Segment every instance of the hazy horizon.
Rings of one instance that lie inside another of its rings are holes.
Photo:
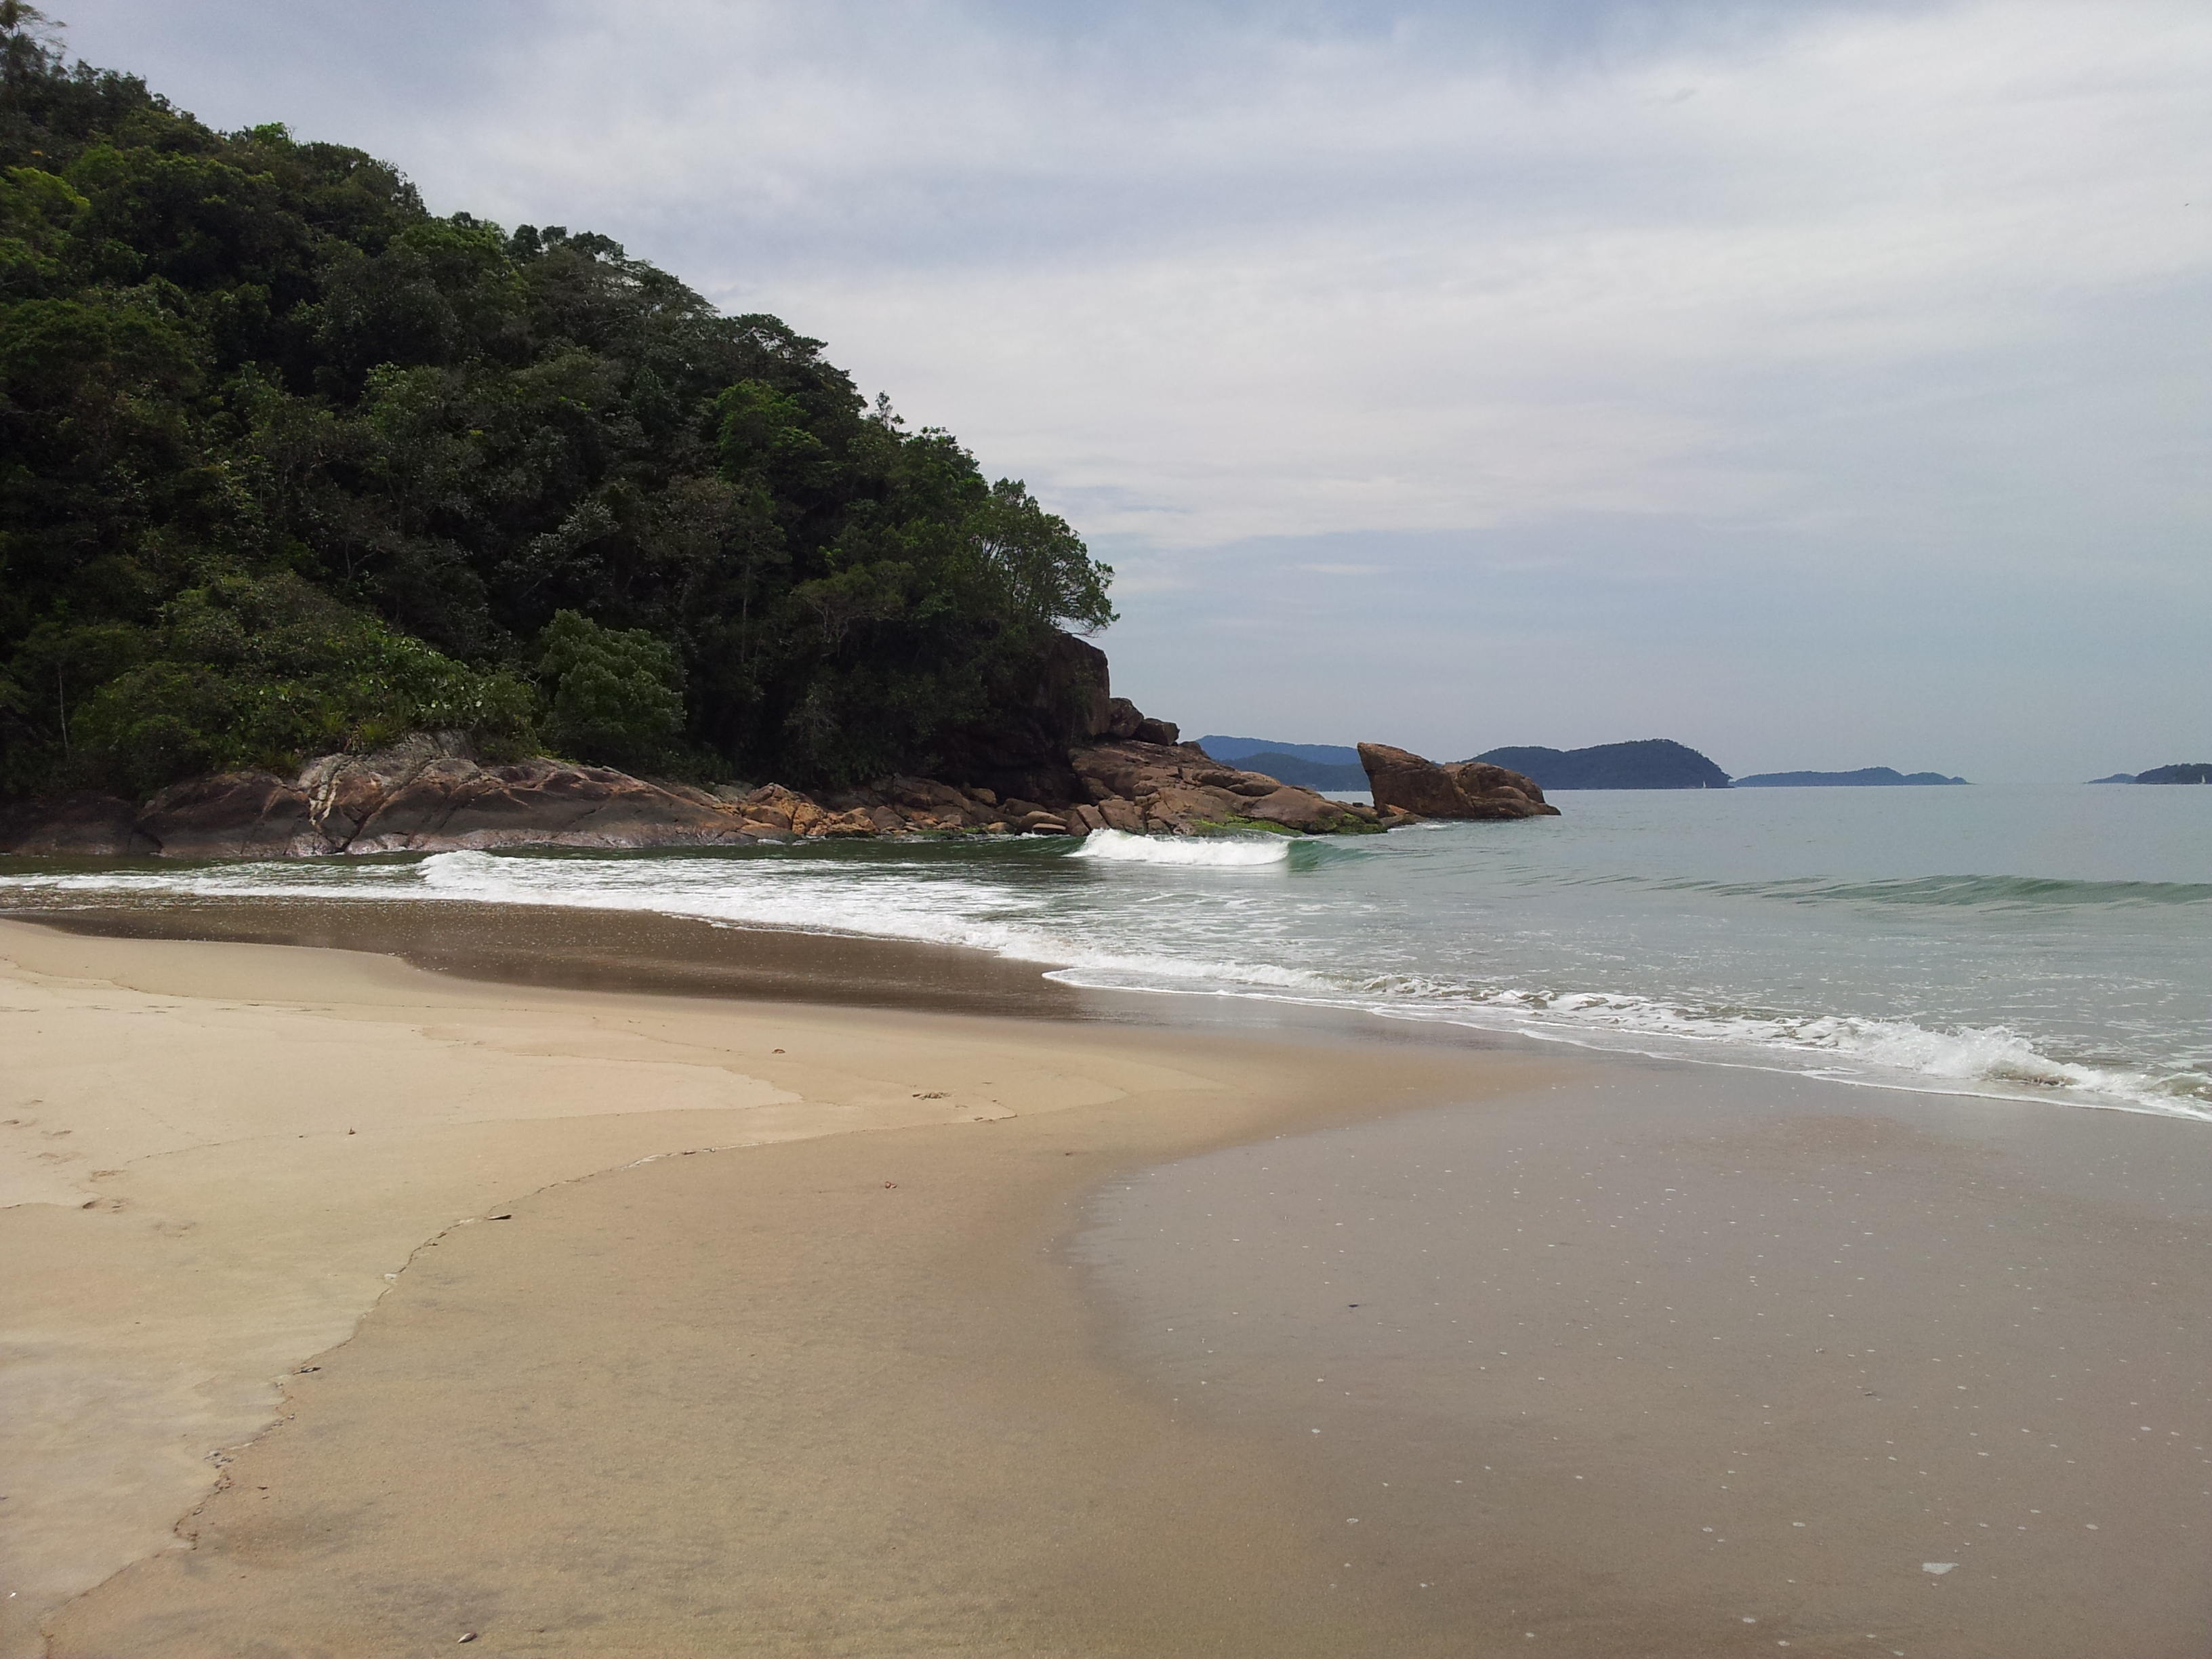
[[[1298,742],[1389,741],[1437,756],[1673,737],[1735,774],[1869,767],[2072,781],[2212,756],[2212,253],[2202,188],[2212,13],[2171,0],[2081,7],[1876,0],[1720,4],[1226,5],[584,5],[55,1],[70,56],[131,72],[217,127],[276,122],[396,162],[437,211],[604,231],[730,309],[779,314],[915,424],[949,427],[994,474],[1020,477],[1116,568],[1115,688],[1190,732],[1254,732]]]

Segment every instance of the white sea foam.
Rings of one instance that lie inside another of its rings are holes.
[[[1814,1018],[1679,1007],[1649,999],[1608,994],[1457,991],[1434,986],[1420,995],[1406,986],[1348,993],[1311,973],[1284,984],[1241,966],[1182,964],[1162,983],[1151,980],[1152,963],[1084,961],[1047,975],[1065,983],[1092,988],[1216,994],[1356,1012],[1386,1018],[1466,1027],[1663,1059],[1698,1060],[1801,1073],[1838,1082],[2003,1098],[2044,1095],[2087,1104],[2212,1121],[2212,1103],[2191,1089],[2192,1077],[2165,1078],[2124,1066],[2086,1065],[2051,1058],[2018,1033],[2002,1028],[1932,1029],[1904,1020]]]
[[[1212,837],[1136,836],[1109,828],[1093,831],[1071,856],[1080,859],[1184,867],[1247,868],[1281,864],[1287,860],[1291,842],[1287,836]]]
[[[1590,1047],[1625,1048],[1658,1058],[1704,1060],[1802,1072],[1837,1081],[2013,1098],[2027,1095],[2062,1096],[2075,1102],[2212,1121],[2212,1103],[2191,1089],[2191,1078],[2163,1076],[2123,1066],[2092,1065],[2051,1058],[2019,1032],[2002,1027],[1933,1028],[1908,1020],[1798,1017],[1736,1011],[1686,1008],[1643,998],[1584,994],[1548,997],[1504,991],[1486,997],[1371,1003],[1366,1010],[1382,1017],[1458,1024]]]

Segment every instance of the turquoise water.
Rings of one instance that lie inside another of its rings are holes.
[[[1984,786],[1958,789],[1573,793],[1559,819],[1425,826],[1359,840],[1197,841],[1097,836],[1087,841],[849,844],[641,854],[447,854],[416,859],[80,868],[0,863],[0,905],[45,906],[186,894],[358,896],[646,908],[732,924],[922,939],[994,951],[1081,985],[1164,994],[1254,998],[1521,1033],[1545,1040],[1808,1073],[1854,1081],[2212,1115],[2212,789]]]

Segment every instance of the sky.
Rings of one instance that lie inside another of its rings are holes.
[[[2212,15],[2202,0],[1462,0],[1453,4],[658,0],[590,5],[556,0],[50,0],[72,55],[131,71],[218,128],[273,121],[393,161],[436,211],[605,232],[731,310],[781,315],[915,425],[950,428],[994,476],[1019,477],[1115,568],[1115,689],[1184,729],[1310,742],[1389,741],[1447,759],[1501,745],[1676,738],[1735,773],[1887,765],[1991,780],[2074,780],[2212,757]]]

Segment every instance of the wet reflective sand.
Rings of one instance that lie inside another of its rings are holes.
[[[1330,1499],[1341,1592],[1370,1603],[1420,1603],[1473,1651],[1630,1652],[2201,1653],[2212,1638],[2207,1443],[2212,1423],[2212,1234],[2206,1152],[2195,1126],[1854,1089],[1747,1073],[1623,1066],[1525,1096],[1229,1148],[1105,1188],[1071,1249],[1115,1315],[1110,1350],[1188,1420],[1254,1434],[1284,1449]]]

